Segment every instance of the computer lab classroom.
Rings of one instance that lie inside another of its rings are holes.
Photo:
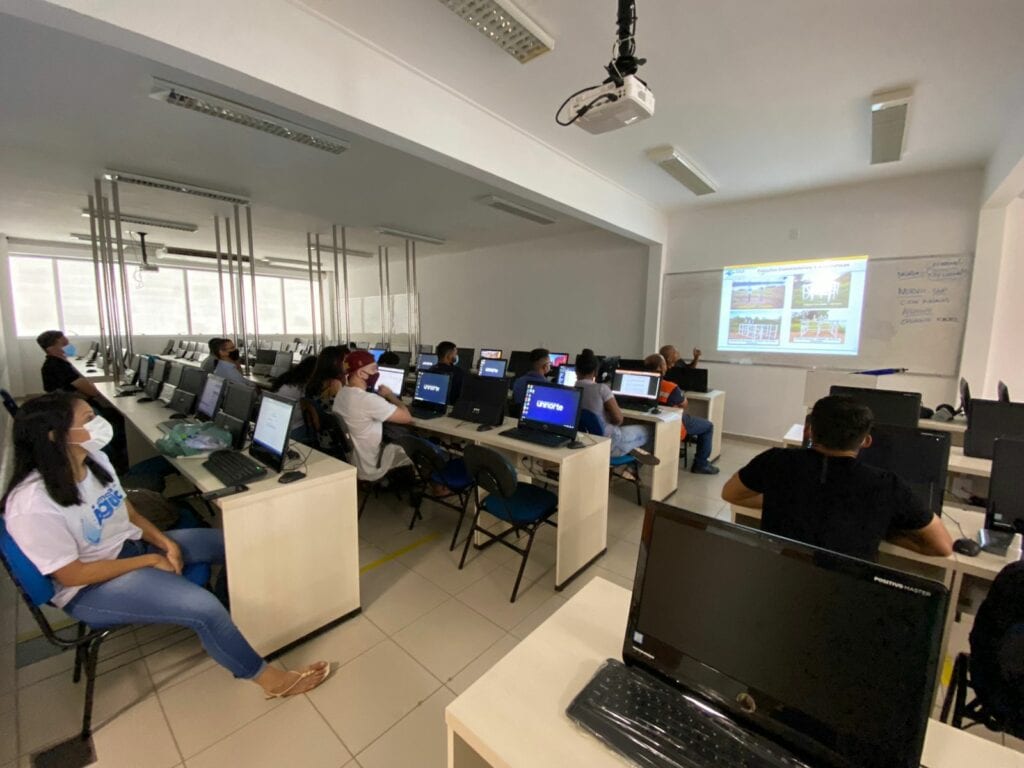
[[[1024,346],[1024,3],[1019,0],[726,0],[259,0],[106,0],[3,0],[0,4],[0,475],[0,768],[541,768],[668,767],[989,768],[1024,766]]]

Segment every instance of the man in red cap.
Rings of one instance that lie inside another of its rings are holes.
[[[344,362],[346,382],[335,398],[332,408],[345,423],[353,443],[355,463],[360,479],[373,481],[382,477],[394,468],[412,463],[401,447],[393,443],[382,444],[384,422],[401,425],[413,423],[411,414],[395,393],[383,385],[373,394],[379,376],[378,367],[372,355],[367,350],[354,350],[347,355]]]

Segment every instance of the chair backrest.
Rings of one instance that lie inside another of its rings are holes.
[[[51,579],[40,572],[21,550],[7,530],[2,516],[0,516],[0,555],[12,579],[27,601],[34,606],[39,606],[48,602],[53,596],[55,591]]]
[[[429,482],[434,473],[442,471],[450,458],[449,454],[442,448],[421,437],[414,435],[401,435],[392,440],[402,448],[409,457],[421,479]]]
[[[1018,684],[1007,682],[1019,678],[1021,651],[1024,646],[1024,562],[1014,562],[1003,568],[992,584],[986,597],[979,607],[970,636],[970,660],[972,683],[979,700],[989,712],[1016,724],[1024,720],[1024,697]]]
[[[12,417],[16,415],[19,407],[10,392],[5,389],[0,389],[0,398],[2,398],[3,404],[6,409]]]
[[[332,411],[328,415],[337,430],[337,439],[342,450],[347,456],[351,456],[353,452],[354,448],[348,428],[341,416]]]
[[[604,436],[604,429],[600,419],[593,411],[584,409],[581,410],[578,429],[579,431],[597,436]]]
[[[320,415],[316,407],[310,399],[304,397],[299,399],[299,404],[304,423],[307,429],[311,434],[318,435],[321,429],[321,424]]]
[[[511,497],[517,489],[518,481],[514,466],[503,455],[492,449],[477,445],[467,445],[463,454],[468,471],[478,486],[488,492],[493,493],[505,498]]]

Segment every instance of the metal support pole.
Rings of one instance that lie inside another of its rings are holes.
[[[332,323],[334,331],[335,343],[340,344],[346,340],[342,338],[340,326],[341,305],[338,248],[337,229],[337,225],[332,225],[333,268],[333,301],[331,302],[332,308]]]
[[[420,308],[418,292],[418,284],[416,254],[416,241],[411,242],[412,268],[412,279],[413,283],[412,288],[414,307],[414,317],[409,318],[412,325],[414,319],[415,335],[414,333],[416,344],[420,339],[420,331],[421,327],[420,320]]]
[[[342,227],[342,252],[344,304],[345,318],[346,342],[351,341],[351,328],[349,302],[348,259],[346,244],[346,236],[347,232],[346,227]]]
[[[411,355],[418,351],[413,348],[413,308],[412,293],[413,289],[411,272],[410,249],[410,240],[405,240],[405,263],[406,275],[407,297],[407,330],[406,328],[407,342]]]
[[[237,345],[238,325],[234,270],[230,220],[227,216],[224,220],[225,226],[225,242],[228,267],[232,322],[231,327],[231,336],[234,337]]]
[[[326,332],[324,306],[324,291],[322,265],[321,256],[320,235],[318,232],[315,237],[315,244],[317,275],[317,285],[319,300],[319,310],[320,326],[322,343],[325,345],[327,339]]]
[[[104,313],[104,306],[106,294],[101,277],[101,272],[97,240],[96,212],[93,195],[88,195],[88,205],[90,224],[91,247],[92,253],[96,286],[97,306],[101,345],[106,345],[106,319]],[[107,360],[104,355],[104,375],[110,374]]]
[[[315,304],[314,289],[312,246],[312,242],[311,233],[307,232],[307,250],[308,272],[309,277],[311,326],[313,341],[313,348],[318,354],[321,348],[317,344],[317,338],[315,318],[312,316]]]
[[[121,224],[119,200],[119,186],[117,180],[112,180],[111,185],[118,259],[122,283],[124,287],[123,298],[125,313],[125,326],[127,348],[131,351],[132,347],[133,325],[131,310],[131,301],[128,288],[129,284],[125,259]],[[115,348],[115,357],[120,356],[120,339],[118,344]],[[122,371],[117,371],[118,376]],[[114,366],[116,371],[118,366]]]
[[[112,269],[105,231],[103,212],[103,199],[100,179],[96,179],[94,183],[97,221],[96,219],[98,239],[97,243],[100,259],[102,276],[106,289],[104,293],[107,322],[108,337],[103,339],[104,346],[112,346],[117,332],[117,320],[115,309],[116,293],[114,289]]]
[[[392,337],[394,330],[392,304],[392,298],[390,288],[390,266],[389,247],[385,247],[384,252],[385,282],[385,289],[387,293],[387,299],[386,303],[387,311],[387,331],[385,344],[390,349]]]
[[[259,336],[260,338],[258,316],[254,249],[253,244],[253,232],[251,210],[250,205],[245,207],[246,219],[248,250],[248,255],[250,266],[251,299],[253,310],[253,325],[254,343],[257,350],[259,349]]]
[[[215,215],[214,217],[215,229],[215,245],[217,258],[218,289],[220,297],[220,309],[222,328],[222,336],[227,336],[227,330],[225,298],[223,279],[223,272],[220,231],[220,217]]]
[[[242,351],[241,356],[244,367],[245,374],[249,375],[249,359],[250,355],[247,323],[245,311],[244,270],[239,211],[239,206],[235,203],[233,210],[235,229],[235,239],[237,263],[238,302],[242,342]]]
[[[122,330],[127,330],[124,320],[124,313],[126,305],[124,301],[128,288],[125,278],[127,273],[120,272],[114,254],[110,223],[111,217],[109,202],[107,198],[103,197],[101,202],[102,212],[101,222],[106,248],[110,279],[114,289],[112,295],[114,299],[113,303],[114,333],[108,348],[118,348],[122,340]],[[120,280],[120,293],[117,289]]]
[[[385,309],[384,305],[385,301],[384,276],[384,246],[378,246],[379,287],[380,299],[381,340],[381,343],[386,343],[385,333],[384,329],[385,323]]]

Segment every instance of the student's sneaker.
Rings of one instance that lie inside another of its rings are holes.
[[[661,464],[660,459],[644,449],[637,448],[630,451],[629,455],[636,459],[641,464],[649,466],[653,466]]]
[[[710,463],[707,463],[701,466],[694,466],[691,470],[692,473],[700,474],[713,475],[719,474],[719,468]]]

